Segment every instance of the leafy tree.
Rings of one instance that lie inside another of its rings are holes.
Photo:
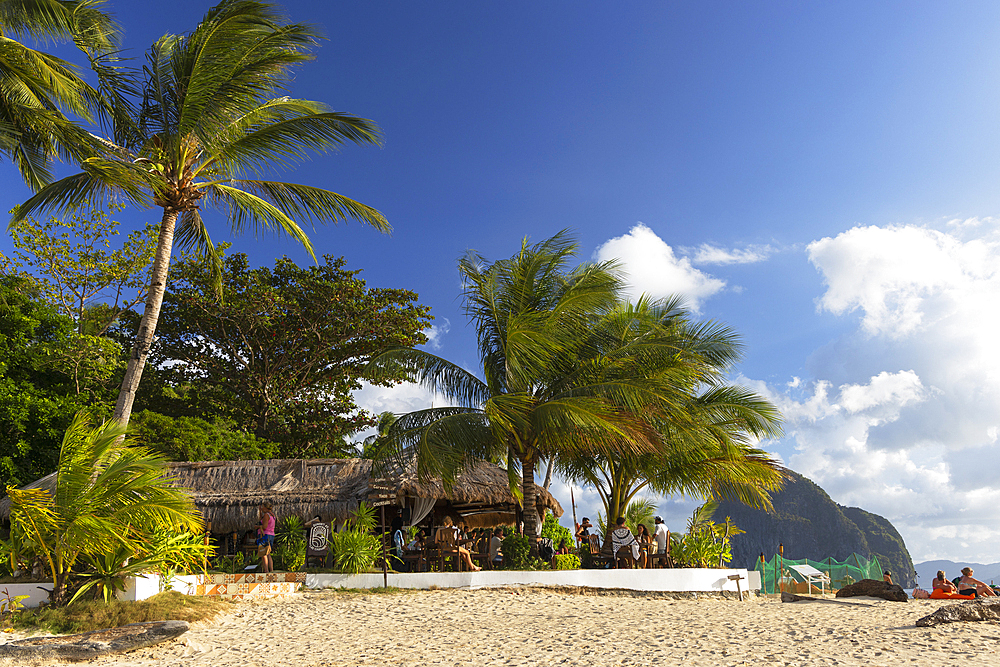
[[[635,499],[626,506],[623,513],[612,516],[610,523],[604,513],[598,513],[597,526],[600,534],[607,536],[616,524],[617,519],[620,515],[626,519],[625,524],[633,533],[637,532],[639,524],[644,524],[652,533],[653,527],[654,514],[656,507],[652,502],[646,499]]]
[[[203,416],[224,415],[259,439],[280,443],[281,456],[322,456],[343,454],[343,436],[374,424],[374,420],[356,406],[352,392],[361,387],[362,370],[370,359],[389,347],[418,345],[427,341],[422,331],[430,324],[429,309],[416,303],[417,294],[399,289],[368,288],[355,271],[345,270],[345,260],[324,256],[322,264],[302,269],[286,258],[277,261],[273,269],[249,267],[245,254],[226,256],[221,274],[221,294],[216,292],[210,272],[194,257],[176,264],[172,271],[172,287],[164,302],[160,320],[159,337],[154,354],[166,377],[190,387],[188,400]],[[403,374],[379,380],[386,385],[400,381]]]
[[[576,543],[572,532],[567,528],[561,525],[557,517],[552,512],[547,511],[544,518],[541,535],[544,538],[552,539],[553,543],[554,549],[558,550],[564,541],[569,547],[574,547]]]
[[[119,223],[111,219],[109,215],[121,210],[122,206],[110,205],[108,211],[93,209],[85,215],[73,214],[68,222],[51,217],[47,223],[40,223],[31,218],[12,224],[9,229],[15,251],[10,259],[0,254],[0,272],[12,274],[27,273],[37,282],[42,295],[48,302],[75,321],[79,335],[102,336],[121,314],[142,302],[145,297],[145,283],[141,275],[149,265],[155,250],[155,228],[151,226],[131,233],[119,249],[110,250],[112,238],[119,234]]]
[[[81,556],[93,557],[106,552],[114,545],[123,545],[138,553],[157,530],[166,528],[183,531],[201,529],[201,520],[188,493],[171,485],[165,460],[144,448],[130,446],[123,439],[125,427],[117,422],[108,422],[94,428],[82,412],[74,418],[63,439],[54,490],[6,488],[11,501],[11,529],[28,540],[53,577],[52,602],[58,606],[66,602],[68,579]]]
[[[209,421],[195,417],[182,416],[175,418],[149,411],[135,413],[130,421],[130,431],[136,442],[163,455],[171,461],[254,460],[264,460],[280,457],[278,445],[258,438],[240,430],[232,421],[216,417]]]
[[[73,65],[50,54],[33,49],[16,40],[28,39],[53,42],[73,40],[97,66],[101,68],[101,59],[115,49],[115,26],[111,18],[100,10],[104,2],[89,0],[0,0],[0,67],[4,82],[0,96],[0,149],[18,168],[25,182],[36,190],[51,180],[51,162],[57,152],[82,158],[84,146],[92,143],[84,132],[69,122],[63,114],[68,112],[89,120],[101,106],[99,93],[85,83]]]
[[[277,95],[289,81],[290,69],[308,59],[318,36],[310,26],[284,23],[275,5],[249,0],[224,0],[210,10],[192,33],[183,36],[165,35],[151,47],[142,76],[126,82],[125,92],[112,98],[113,136],[102,141],[81,164],[82,172],[50,184],[15,210],[14,222],[48,210],[63,211],[113,195],[143,207],[154,205],[162,208],[157,247],[150,274],[148,298],[113,416],[127,423],[158,322],[175,235],[183,247],[195,248],[219,264],[202,212],[203,207],[219,208],[228,215],[231,228],[238,233],[247,230],[288,234],[312,252],[311,244],[298,221],[323,222],[353,218],[385,232],[390,227],[379,211],[325,189],[252,177],[274,166],[288,167],[305,158],[308,151],[331,151],[345,142],[379,144],[379,130],[373,122],[333,110],[320,103]]]
[[[65,375],[54,368],[49,355],[71,335],[74,323],[40,300],[37,287],[26,278],[14,276],[0,276],[0,485],[24,484],[55,470],[62,435],[75,413],[87,404],[86,397],[75,394]]]

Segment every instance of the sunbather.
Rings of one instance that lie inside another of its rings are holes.
[[[974,594],[984,596],[997,596],[993,589],[981,581],[972,577],[973,569],[968,567],[962,569],[962,576],[958,583],[958,593],[965,595]]]

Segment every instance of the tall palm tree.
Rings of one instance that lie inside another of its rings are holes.
[[[663,358],[679,352],[654,339],[608,357],[610,329],[594,329],[617,306],[621,284],[614,264],[604,263],[568,267],[578,247],[565,231],[533,246],[525,239],[518,255],[490,263],[474,252],[458,263],[465,288],[465,310],[477,329],[482,378],[425,351],[396,349],[386,352],[369,365],[373,375],[405,368],[421,383],[451,398],[457,406],[418,411],[399,417],[381,446],[380,456],[415,456],[419,473],[440,475],[449,483],[457,471],[479,459],[505,463],[514,493],[523,493],[525,533],[534,534],[536,524],[534,470],[539,461],[622,451],[636,456],[657,451],[663,444],[651,420],[664,415],[686,387],[679,387],[669,375],[653,373]]]
[[[9,486],[12,530],[42,558],[54,578],[53,603],[64,603],[67,581],[80,557],[99,555],[119,545],[132,553],[139,551],[149,534],[159,529],[201,530],[202,522],[188,493],[172,485],[165,459],[145,448],[133,447],[123,439],[125,427],[112,421],[92,428],[86,415],[80,413],[74,418],[63,439],[53,492],[43,488],[17,489]]]
[[[381,135],[374,122],[331,110],[321,103],[277,95],[289,81],[289,69],[311,58],[309,51],[318,35],[309,25],[284,23],[274,5],[250,0],[224,0],[210,11],[192,33],[183,36],[165,35],[152,46],[142,75],[140,98],[133,108],[125,98],[115,105],[113,136],[104,140],[99,151],[81,162],[82,172],[50,184],[15,210],[15,221],[45,210],[61,211],[115,194],[143,207],[153,205],[163,208],[156,252],[151,270],[147,301],[113,416],[126,424],[155,330],[165,289],[174,238],[206,255],[218,271],[219,260],[201,213],[206,206],[224,210],[234,231],[273,232],[292,236],[316,257],[299,221],[324,222],[351,218],[388,232],[388,222],[377,210],[325,189],[255,177],[274,166],[289,167],[306,157],[308,151],[331,151],[348,141],[378,145]]]
[[[648,349],[675,350],[674,355],[657,353],[655,361],[643,363],[643,371],[667,379],[681,390],[666,410],[646,412],[646,418],[659,435],[660,445],[651,451],[582,452],[559,459],[558,468],[566,478],[594,486],[602,500],[607,518],[620,517],[640,492],[646,489],[662,494],[689,494],[712,498],[731,498],[759,508],[771,508],[768,492],[779,489],[784,478],[782,467],[766,452],[753,446],[759,439],[779,437],[781,416],[770,402],[747,389],[727,382],[725,374],[740,357],[740,344],[731,328],[713,322],[693,323],[677,299],[660,302],[640,299],[636,304],[622,304],[595,326],[595,336],[601,339],[602,357],[628,359],[646,354]],[[594,365],[594,372],[609,382],[628,366]]]
[[[100,10],[104,2],[97,0],[0,0],[0,149],[17,167],[26,183],[36,191],[51,180],[51,162],[56,153],[71,157],[81,157],[86,134],[67,119],[64,113],[71,113],[86,120],[93,120],[95,111],[100,111],[100,95],[81,78],[75,66],[55,56],[33,49],[18,41],[26,39],[47,42],[72,40],[97,64],[115,48],[116,27],[111,18]]]

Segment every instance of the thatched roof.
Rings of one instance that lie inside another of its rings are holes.
[[[346,519],[368,495],[372,461],[363,459],[281,459],[254,461],[171,462],[170,467],[178,485],[191,490],[196,504],[206,521],[211,521],[213,533],[247,530],[257,524],[259,505],[269,502],[279,518],[293,514],[307,519],[318,514],[325,519]],[[516,501],[509,489],[507,472],[495,465],[482,463],[460,474],[452,488],[446,492],[440,480],[419,481],[413,471],[387,475],[396,491],[398,505],[403,505],[406,498],[432,498],[448,501],[456,514],[485,517],[489,514],[512,516]],[[539,487],[537,504],[540,515],[544,509],[551,509],[557,517],[563,514],[562,508],[552,495]],[[54,473],[33,483],[29,487],[53,488],[55,479]],[[9,501],[5,498],[0,503],[0,512],[5,518],[9,513]]]

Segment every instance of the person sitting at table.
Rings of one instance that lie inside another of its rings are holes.
[[[965,595],[969,595],[984,596],[988,597],[997,595],[992,588],[981,581],[972,577],[973,569],[969,567],[966,567],[961,570],[963,575],[959,580],[958,585],[958,593]]]
[[[570,547],[569,543],[565,537],[564,537],[560,543],[559,549],[556,552],[557,555],[566,555],[570,554]]]
[[[489,558],[492,569],[496,569],[500,567],[503,561],[502,544],[504,537],[504,527],[496,527],[493,532],[489,545]]]
[[[647,562],[650,546],[653,542],[652,537],[647,528],[644,524],[638,524],[637,531],[635,537],[640,546],[640,551],[639,566],[642,568],[646,568],[648,564]]]
[[[443,544],[453,544],[457,547],[459,555],[470,571],[476,572],[482,569],[475,565],[471,558],[471,554],[469,550],[459,544],[457,540],[456,529],[450,516],[446,516],[443,521],[443,525],[437,529],[435,536],[435,542],[440,545]]]
[[[422,551],[424,548],[425,538],[425,534],[423,530],[418,530],[414,538],[406,546],[407,551]]]
[[[587,542],[590,534],[589,529],[593,527],[588,517],[584,517],[581,524],[577,524],[577,530],[575,534],[576,539],[581,542]]]

